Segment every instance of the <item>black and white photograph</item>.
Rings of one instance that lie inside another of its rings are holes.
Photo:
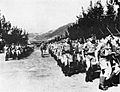
[[[0,0],[0,92],[120,92],[120,0]]]

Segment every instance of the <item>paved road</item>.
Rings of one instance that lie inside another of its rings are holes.
[[[0,54],[0,92],[104,92],[98,89],[98,87],[99,79],[94,80],[92,83],[86,83],[84,80],[85,75],[83,74],[78,74],[74,75],[71,77],[65,77],[62,72],[60,67],[58,67],[55,60],[51,57],[42,58],[40,55],[40,51],[39,50],[35,50],[30,56],[24,59],[18,60],[16,60],[4,61],[4,54]],[[120,85],[119,87],[114,87],[110,88],[105,92],[119,92],[120,88]]]

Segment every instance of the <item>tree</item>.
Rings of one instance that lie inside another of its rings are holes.
[[[14,27],[12,27],[10,21],[7,22],[4,15],[3,15],[1,19],[0,20],[1,25],[0,30],[0,34],[1,38],[5,41],[6,44],[13,44],[11,43],[18,44],[16,43],[25,44],[23,45],[27,44],[28,40],[28,32],[27,34],[25,30],[23,35],[22,32],[23,34],[23,30],[17,27],[12,26]]]

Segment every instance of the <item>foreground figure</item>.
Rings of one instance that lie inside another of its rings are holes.
[[[113,52],[113,44],[111,43],[111,39],[104,39],[102,40],[101,41],[97,47],[97,49],[95,53],[96,61],[100,63],[101,71],[100,78],[99,89],[106,90],[108,89],[108,85],[106,83],[107,79],[108,81],[109,79],[112,86],[116,86],[118,85],[113,82],[113,78],[115,74],[117,75],[119,73],[120,69],[118,65],[118,61],[117,63],[116,58],[114,58],[114,55],[117,53]],[[113,68],[114,66],[114,70]]]

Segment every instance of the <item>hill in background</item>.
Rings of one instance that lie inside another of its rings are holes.
[[[30,36],[30,40],[31,38],[37,41],[43,41],[47,40],[56,36],[64,35],[65,31],[67,31],[67,28],[73,23],[69,23],[69,24],[63,26],[58,28],[59,29],[53,30],[55,31],[51,30],[47,32],[42,34],[39,34],[35,33],[37,34],[31,33],[30,32],[29,38]]]

